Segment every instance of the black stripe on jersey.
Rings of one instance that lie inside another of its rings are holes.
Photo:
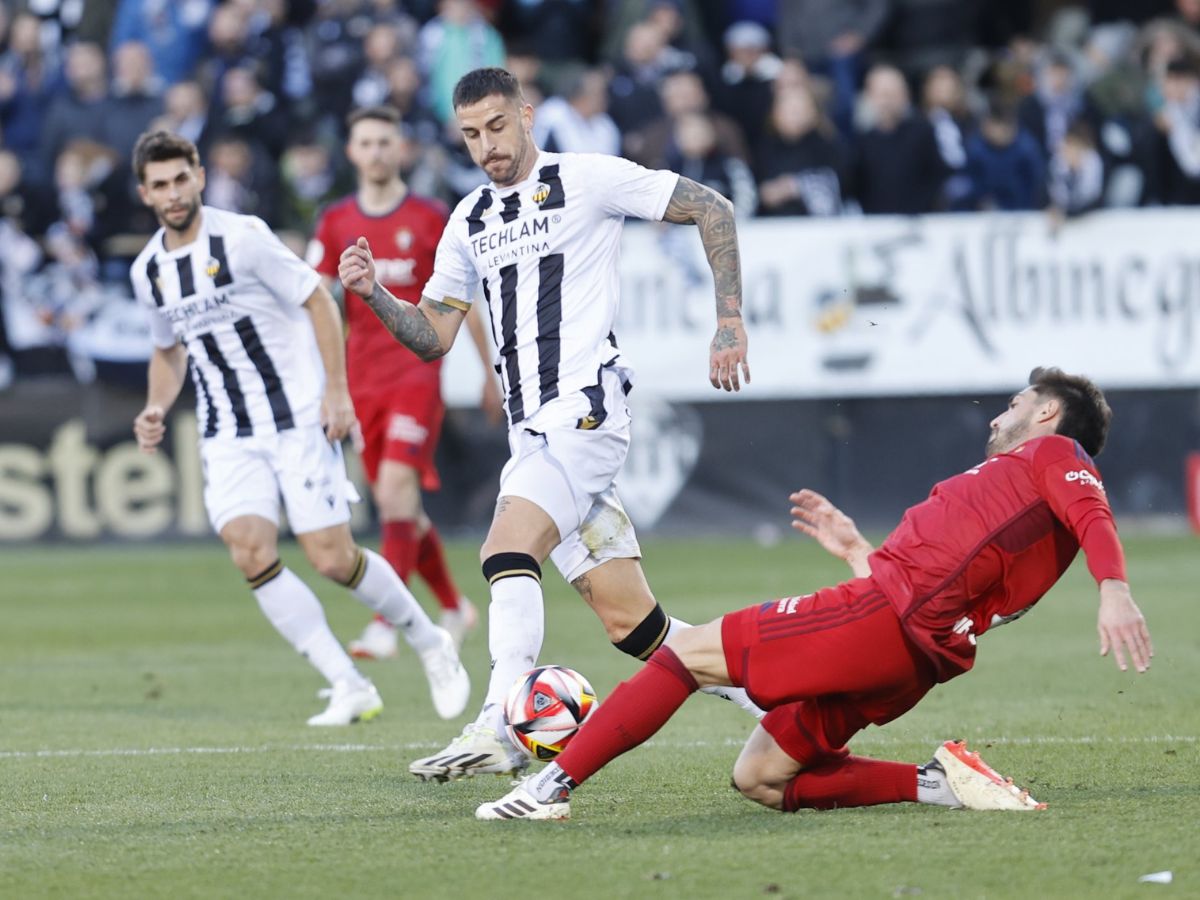
[[[221,287],[232,284],[233,278],[226,255],[223,237],[218,235],[209,235],[209,244],[210,260],[207,273],[213,278],[214,286]],[[215,261],[216,267],[215,273],[210,270]]]
[[[558,382],[560,359],[560,327],[562,319],[562,285],[564,265],[563,254],[550,254],[539,259],[539,283],[537,308],[538,324],[538,335],[537,339],[540,403],[544,404],[558,396]]]
[[[597,374],[597,384],[582,388],[582,392],[588,399],[590,403],[590,409],[589,414],[577,420],[576,428],[582,430],[593,430],[599,427],[607,419],[607,412],[604,404],[605,394],[603,384],[603,377],[604,367],[600,367]]]
[[[518,272],[516,263],[500,268],[501,284],[501,313],[502,345],[500,349],[506,368],[506,378],[509,388],[508,407],[510,423],[515,425],[524,419],[523,399],[517,348],[517,298]]]
[[[469,235],[474,235],[485,229],[482,219],[483,214],[491,204],[491,190],[484,188],[480,196],[475,205],[467,217],[468,229]]]
[[[519,192],[514,192],[503,198],[503,207],[500,215],[502,222],[507,224],[519,217],[521,202]]]
[[[559,209],[565,207],[565,194],[559,172],[559,164],[542,166],[538,173],[539,180],[549,188],[549,194],[538,204],[541,210]]]
[[[613,348],[620,349],[614,332],[610,330],[608,334],[607,338]]]
[[[250,317],[246,316],[236,321],[234,327],[251,361],[262,378],[276,427],[277,431],[283,431],[294,427],[294,418],[280,378],[268,353]]]
[[[189,254],[176,260],[176,266],[178,275],[180,290],[180,298],[185,298],[195,293],[195,287],[191,255]]]
[[[206,380],[201,369],[189,360],[189,364],[197,392],[203,400],[206,412],[205,423],[203,437],[208,438],[215,436],[217,429],[217,414],[213,399]]]
[[[153,298],[156,306],[159,307],[163,306],[164,299],[158,283],[159,279],[159,268],[156,258],[151,258],[147,264],[146,269],[146,275],[150,284]]]
[[[236,425],[236,433],[238,437],[251,435],[253,431],[244,396],[234,371],[229,365],[221,351],[214,336],[210,332],[197,337],[204,347],[209,360],[221,373],[224,387],[230,401]]]

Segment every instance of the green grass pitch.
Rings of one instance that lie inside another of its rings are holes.
[[[443,785],[420,783],[406,773],[407,761],[439,747],[465,723],[436,720],[414,658],[365,665],[387,704],[378,722],[344,729],[308,729],[304,718],[321,708],[318,677],[272,632],[217,543],[173,546],[27,549],[0,551],[0,898],[31,897],[516,897],[745,898],[760,897],[1200,897],[1200,558],[1194,538],[1140,537],[1127,540],[1133,589],[1149,619],[1157,651],[1152,672],[1139,678],[1098,657],[1094,624],[1097,593],[1080,562],[1028,618],[983,637],[976,671],[938,689],[898,723],[865,732],[853,747],[865,755],[924,762],[940,739],[964,736],[999,770],[1028,785],[1050,808],[1039,814],[975,814],[905,805],[787,816],[759,808],[728,788],[730,765],[752,724],[741,712],[713,698],[695,696],[652,742],[618,760],[577,793],[570,823],[476,823],[474,805],[507,791],[507,781],[493,777]],[[660,599],[676,615],[702,622],[727,610],[839,581],[844,572],[810,543],[791,540],[766,550],[749,543],[655,541],[646,545],[648,575]],[[556,575],[549,575],[544,661],[573,665],[588,676],[603,697],[637,665],[609,647],[596,620]],[[351,638],[367,619],[361,607],[334,585],[318,587],[336,633]],[[462,586],[485,606],[473,543],[450,548]],[[487,675],[486,630],[479,630],[464,649],[474,681],[472,716]],[[284,556],[311,585],[319,580],[290,547]],[[1139,875],[1173,870],[1173,885],[1139,884]]]

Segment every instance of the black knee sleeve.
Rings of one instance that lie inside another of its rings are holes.
[[[636,626],[623,640],[613,643],[617,649],[640,660],[645,660],[664,643],[671,622],[660,605],[656,604],[654,608],[641,623]]]
[[[494,554],[483,561],[482,566],[483,575],[490,585],[502,579],[513,577],[530,577],[541,583],[541,568],[537,561],[529,554],[514,552],[503,552]]]

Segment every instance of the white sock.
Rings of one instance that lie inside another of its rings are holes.
[[[711,685],[699,689],[704,693],[722,698],[736,704],[759,719],[763,718],[767,712],[756,705],[743,688],[718,685]],[[694,626],[674,617],[670,617],[668,629],[664,643],[674,634]]]
[[[950,786],[944,771],[939,764],[932,763],[925,766],[917,766],[917,802],[925,804],[953,807],[958,807],[962,805]]]
[[[361,576],[351,589],[355,597],[366,606],[381,615],[402,632],[409,645],[418,652],[438,646],[441,640],[440,632],[387,561],[375,552],[365,548],[360,548],[364,558],[364,566]]]
[[[531,778],[525,787],[539,802],[546,803],[556,800],[561,801],[569,799],[570,793],[577,785],[555,762],[550,762],[543,770]]]
[[[532,577],[523,575],[499,579],[491,587],[491,602],[489,608],[489,644],[492,666],[484,707],[494,704],[502,705],[512,685],[519,676],[534,667],[543,642],[544,630],[543,599],[540,582]]]
[[[330,629],[319,600],[307,585],[287,568],[281,568],[278,574],[252,591],[263,613],[276,630],[332,684],[341,681],[366,682]]]

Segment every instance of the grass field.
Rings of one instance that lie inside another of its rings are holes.
[[[1130,539],[1131,580],[1152,628],[1157,651],[1152,673],[1135,678],[1096,656],[1094,588],[1080,563],[1029,618],[983,638],[976,671],[936,690],[903,720],[866,732],[854,746],[867,755],[924,762],[940,739],[964,736],[1051,806],[1039,815],[973,814],[907,805],[786,816],[758,808],[727,788],[730,766],[752,722],[725,703],[694,697],[652,743],[616,761],[578,792],[569,823],[476,823],[473,806],[504,793],[508,782],[494,777],[444,785],[423,784],[407,775],[406,762],[442,745],[463,723],[442,723],[433,716],[419,669],[412,657],[367,665],[388,706],[371,725],[316,732],[303,721],[320,707],[317,676],[271,631],[218,545],[0,551],[0,897],[636,897],[1200,897],[1200,556],[1193,538]],[[647,546],[647,570],[661,600],[676,614],[699,621],[752,602],[805,591],[843,576],[814,546],[792,541],[766,550],[747,543],[654,542]],[[546,661],[564,662],[585,672],[603,696],[636,665],[607,646],[600,627],[555,575],[549,579]],[[366,620],[360,606],[334,586],[319,590],[338,635],[350,638]],[[483,599],[473,544],[450,548],[463,585]],[[464,649],[479,698],[488,672],[485,633],[477,632]],[[1138,884],[1139,875],[1172,869],[1172,885]],[[313,573],[291,548],[284,556],[314,585]]]

